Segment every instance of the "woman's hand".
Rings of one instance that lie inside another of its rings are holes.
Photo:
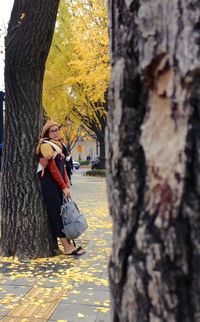
[[[70,189],[68,188],[66,188],[62,190],[65,196],[67,197],[71,197]]]

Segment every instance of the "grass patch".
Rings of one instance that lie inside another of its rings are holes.
[[[86,161],[83,160],[79,161],[80,165],[89,165],[89,161]]]
[[[104,169],[95,169],[97,170],[92,170],[86,171],[85,175],[92,176],[96,176],[105,177],[106,175],[106,170]]]

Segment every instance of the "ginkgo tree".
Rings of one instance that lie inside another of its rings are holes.
[[[83,127],[81,126],[79,121],[77,122],[74,121],[68,116],[63,124],[61,124],[62,134],[65,140],[66,145],[69,152],[74,148],[80,137],[83,137],[84,135]]]
[[[68,73],[67,71],[71,55],[73,50],[72,47],[72,31],[70,26],[71,24],[71,17],[68,6],[66,1],[61,1],[60,4],[58,13],[56,26],[52,43],[46,66],[43,88],[43,104],[48,115],[56,120],[61,123],[63,123],[69,111],[68,91],[67,87],[65,83]]]
[[[70,11],[73,13],[72,18],[72,27],[74,38],[73,44],[74,48],[73,53],[74,53],[73,58],[70,62],[71,68],[71,76],[65,81],[71,85],[73,89],[79,97],[80,101],[85,103],[84,100],[94,103],[99,101],[104,102],[105,98],[104,96],[108,86],[109,72],[108,44],[107,23],[107,5],[105,0],[78,0],[71,2]]]
[[[68,114],[73,120],[73,117],[78,118],[80,122],[88,133],[100,143],[101,151],[101,155],[105,155],[104,138],[105,128],[107,113],[107,103],[105,98],[107,93],[109,74],[110,70],[109,65],[107,23],[107,8],[106,1],[92,0],[81,0],[71,1],[61,0],[56,29],[50,54],[48,60],[46,73],[45,77],[43,102],[47,112],[51,117],[62,123]]]

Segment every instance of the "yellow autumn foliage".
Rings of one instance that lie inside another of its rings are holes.
[[[107,7],[106,0],[61,0],[55,32],[53,41],[47,63],[44,84],[44,88],[43,103],[48,115],[62,124],[66,117],[71,117],[76,124],[81,123],[76,113],[76,120],[74,114],[70,112],[75,108],[82,114],[94,118],[95,116],[94,110],[99,109],[104,113],[102,106],[105,102],[105,92],[107,91],[110,71],[108,49],[108,30]]]

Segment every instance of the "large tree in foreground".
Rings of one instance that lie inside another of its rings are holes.
[[[112,75],[110,89],[110,106],[108,126],[108,185],[110,208],[114,224],[114,238],[109,270],[113,311],[113,321],[140,322],[200,322],[200,142],[200,7],[199,0],[186,0],[121,1],[109,0]]]
[[[45,64],[51,43],[54,29],[59,2],[59,0],[47,0],[43,1],[39,0],[30,1],[26,0],[15,0],[12,12],[5,43],[6,47],[5,60],[5,75],[6,107],[2,175],[1,196],[2,200],[1,219],[1,254],[5,256],[17,256],[21,258],[31,257],[46,256],[52,255],[55,248],[55,244],[49,232],[46,214],[44,209],[36,175],[35,147],[43,120],[43,111],[41,102],[42,94],[42,88]]]

